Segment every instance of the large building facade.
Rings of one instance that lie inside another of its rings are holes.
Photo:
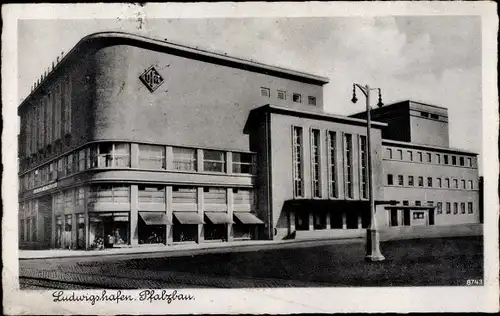
[[[329,82],[326,78],[124,33],[97,33],[84,38],[36,84],[18,109],[21,125],[19,137],[19,235],[21,248],[54,248],[87,249],[107,247],[136,247],[152,244],[196,243],[241,240],[298,238],[302,235],[361,236],[369,223],[367,172],[366,121],[361,117],[345,117],[324,113],[323,86]],[[407,223],[407,209],[413,213],[409,225],[420,224],[420,208],[395,208],[385,205],[386,200],[424,204],[425,224],[432,225],[479,222],[476,154],[448,149],[448,134],[435,128],[443,143],[427,144],[426,140],[439,139],[410,129],[410,139],[383,138],[393,123],[382,118],[372,124],[372,152],[375,196],[378,224],[386,227]],[[449,156],[450,164],[435,166],[437,171],[418,165],[414,178],[434,176],[432,187],[388,185],[388,175],[410,177],[409,172],[418,162],[397,160],[386,156],[389,149],[429,153]],[[449,202],[454,215],[456,202],[460,216],[439,213],[439,201],[445,210]],[[442,191],[451,194],[448,200],[434,189],[440,175]],[[421,122],[414,123],[431,133]],[[472,186],[462,190],[463,181]],[[462,203],[466,203],[466,214],[462,213]]]

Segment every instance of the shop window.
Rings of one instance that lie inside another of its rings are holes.
[[[295,213],[295,226],[296,230],[309,230],[309,216],[308,212],[302,211],[303,212],[300,211]]]
[[[214,224],[208,223],[204,225],[204,239],[207,240],[220,240],[224,241],[228,238],[226,237],[227,233],[227,226],[223,224]]]
[[[138,190],[139,192],[139,203],[153,203],[164,204],[165,202],[165,187],[163,186],[139,186]]]
[[[173,228],[173,242],[190,242],[196,241],[197,237],[197,225],[182,225],[174,222]]]
[[[89,213],[89,240],[91,244],[91,248],[105,248],[122,247],[129,244],[130,231],[129,228],[130,224],[129,219],[129,212],[111,212],[109,213]]]
[[[331,228],[334,229],[342,229],[343,227],[343,225],[342,212],[336,211],[338,212],[331,212],[330,214],[330,218]]]
[[[252,229],[253,229],[252,225],[237,224],[233,224],[233,238],[236,239],[252,239]]]
[[[347,211],[346,214],[346,219],[347,229],[357,229],[358,227],[358,214],[357,212]]]
[[[253,154],[247,153],[237,153],[233,152],[232,155],[232,172],[234,173],[249,174],[253,174],[254,172],[254,165]]]
[[[85,247],[85,218],[84,214],[77,214],[77,237],[76,235],[77,241],[77,248],[80,249],[84,249]]]
[[[72,215],[65,215],[64,235],[63,238],[64,244],[64,248],[72,248],[72,227],[73,229],[72,220]]]
[[[63,245],[63,219],[61,215],[57,215],[55,218],[55,225],[56,223],[55,230],[55,247],[57,248],[61,248]]]
[[[139,167],[146,169],[165,169],[165,146],[145,145],[139,144]]]
[[[139,244],[166,244],[166,239],[166,214],[161,212],[140,212],[139,215],[138,230]]]
[[[172,147],[173,157],[173,168],[176,170],[193,171],[197,171],[197,167],[196,150],[194,149],[188,148]]]
[[[222,151],[207,150],[203,150],[203,152],[204,162],[203,160],[204,171],[217,172],[225,172],[225,153]]]
[[[322,229],[326,229],[326,213],[315,213],[314,216],[314,229],[317,230]]]

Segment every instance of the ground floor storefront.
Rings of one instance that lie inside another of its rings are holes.
[[[159,185],[151,186],[120,184],[106,184],[80,187],[52,192],[20,203],[19,222],[20,249],[78,249],[82,250],[154,246],[167,246],[175,244],[238,241],[259,239],[259,229],[264,223],[254,212],[252,189],[208,187],[166,186]]]

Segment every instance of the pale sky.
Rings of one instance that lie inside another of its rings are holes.
[[[481,19],[476,16],[390,16],[385,17],[341,17],[247,18],[229,19],[225,18],[197,19],[144,19],[142,24],[135,20],[108,19],[62,20],[18,20],[18,33],[19,95],[22,100],[29,92],[30,87],[51,64],[62,51],[67,52],[83,37],[94,32],[118,30],[175,42],[284,67],[324,76],[330,78],[330,83],[324,87],[325,107],[327,112],[346,115],[364,110],[364,102],[351,104],[352,82],[381,88],[385,104],[408,99],[441,106],[448,108],[449,116],[450,146],[481,153],[481,115],[482,111],[481,76]]]

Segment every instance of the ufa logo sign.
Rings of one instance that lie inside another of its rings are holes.
[[[164,81],[162,77],[154,67],[155,66],[152,66],[146,70],[139,78],[143,83],[150,91],[151,92],[155,91]]]

